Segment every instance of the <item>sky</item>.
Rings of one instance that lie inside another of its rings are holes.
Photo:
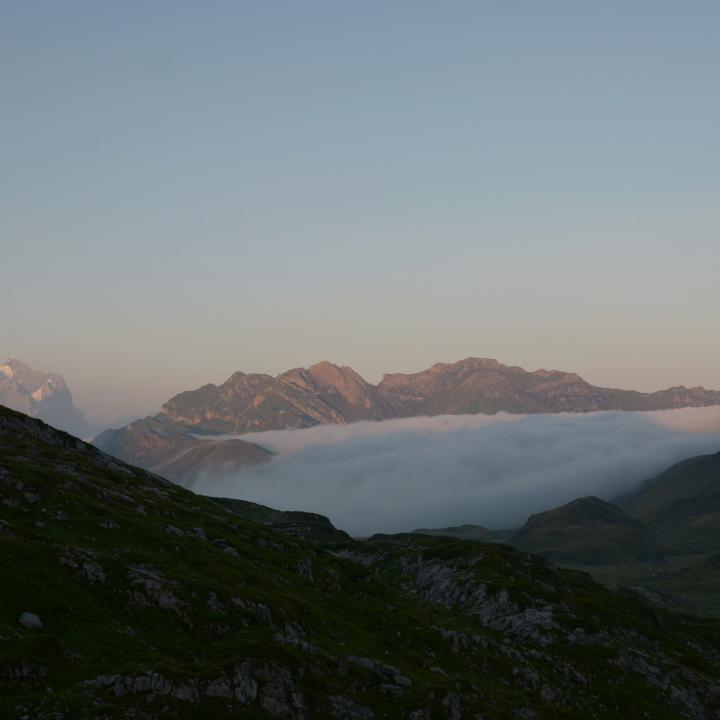
[[[410,2],[141,2],[0,0],[0,356],[13,355],[37,368],[63,373],[79,405],[95,422],[149,412],[178,391],[225,379],[233,370],[276,372],[326,359],[352,366],[372,382],[384,372],[412,371],[473,355],[524,367],[571,369],[595,384],[649,390],[680,384],[720,387],[720,335],[717,330],[720,205],[720,4],[713,2],[616,1]]]

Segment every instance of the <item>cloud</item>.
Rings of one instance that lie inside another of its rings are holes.
[[[687,457],[720,450],[720,407],[641,413],[603,412],[585,414],[440,416],[250,434],[243,437],[280,453],[269,465],[248,468],[231,477],[204,477],[192,489],[204,494],[242,498],[281,509],[306,510],[326,514],[337,526],[357,535],[473,523],[496,529],[520,526],[532,514],[590,493],[609,500],[636,487],[640,481]]]

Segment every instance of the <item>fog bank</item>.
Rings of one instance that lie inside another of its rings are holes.
[[[307,510],[325,514],[339,527],[355,535],[474,523],[496,529],[520,526],[531,514],[591,493],[609,501],[637,486],[640,481],[687,457],[720,450],[720,407],[641,413],[603,412],[584,414],[438,416],[248,434],[241,437],[280,453],[270,464],[248,468],[231,477],[207,476],[192,488],[204,494],[242,498],[281,509]]]

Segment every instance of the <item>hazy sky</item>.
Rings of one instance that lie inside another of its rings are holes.
[[[95,420],[151,410],[176,391],[225,378],[234,370],[275,372],[323,359],[349,364],[373,381],[384,371],[413,370],[475,354],[514,364],[575,370],[595,383],[649,389],[681,383],[720,387],[720,282],[720,2],[637,1],[359,2],[104,2],[0,0],[0,352],[65,375],[81,407]]]

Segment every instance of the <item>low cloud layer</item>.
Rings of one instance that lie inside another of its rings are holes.
[[[691,456],[720,450],[720,407],[644,413],[603,412],[586,414],[446,416],[360,423],[347,426],[322,426],[304,430],[264,432],[243,437],[280,453],[271,464],[246,469],[232,477],[205,477],[193,489],[204,494],[241,498],[278,508],[318,512],[329,516],[335,525],[355,535],[405,531],[420,527],[441,527],[472,522],[494,529],[519,527],[530,515],[587,494],[611,500],[674,463]]]

